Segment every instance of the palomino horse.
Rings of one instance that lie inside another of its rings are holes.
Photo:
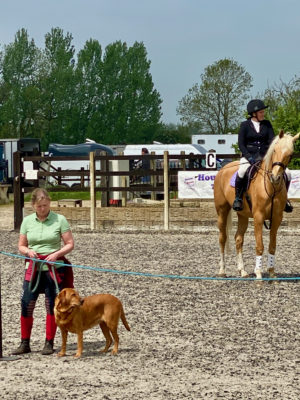
[[[247,229],[249,217],[254,219],[254,228],[256,244],[256,266],[254,271],[258,279],[262,279],[262,256],[264,248],[262,234],[263,225],[266,220],[270,220],[270,237],[268,261],[268,270],[271,278],[275,278],[275,263],[276,237],[278,229],[282,221],[284,208],[287,200],[287,192],[284,180],[284,171],[294,151],[294,142],[299,138],[300,132],[294,137],[281,131],[279,135],[274,138],[260,166],[257,166],[257,172],[253,179],[247,192],[251,200],[252,207],[250,207],[244,196],[244,207],[242,211],[238,212],[238,227],[235,236],[238,269],[242,277],[249,277],[245,269],[243,260],[242,251],[244,239],[244,235]],[[235,190],[230,184],[230,180],[239,167],[239,162],[233,162],[228,164],[219,171],[214,182],[214,198],[216,210],[218,215],[219,239],[221,250],[220,270],[218,276],[222,277],[226,277],[225,268],[225,260],[224,253],[226,241],[228,237],[228,228],[227,224],[228,216],[231,218],[230,211],[235,198]]]

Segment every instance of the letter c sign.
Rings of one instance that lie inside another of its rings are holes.
[[[216,168],[216,153],[206,153],[206,168],[208,169],[212,168]]]

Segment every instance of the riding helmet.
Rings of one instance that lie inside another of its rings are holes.
[[[249,102],[247,106],[247,111],[249,115],[250,115],[255,112],[257,112],[264,109],[268,108],[270,106],[265,106],[264,102],[263,101],[258,99],[254,99]]]

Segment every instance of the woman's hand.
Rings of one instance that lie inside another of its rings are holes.
[[[30,258],[37,259],[37,253],[33,250],[31,250],[29,249],[26,255],[26,257]]]
[[[46,257],[45,261],[48,262],[56,262],[58,257],[58,254],[55,252],[51,254]]]

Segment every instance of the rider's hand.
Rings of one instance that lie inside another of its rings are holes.
[[[251,165],[254,165],[256,161],[255,160],[253,157],[250,157],[248,160]]]

